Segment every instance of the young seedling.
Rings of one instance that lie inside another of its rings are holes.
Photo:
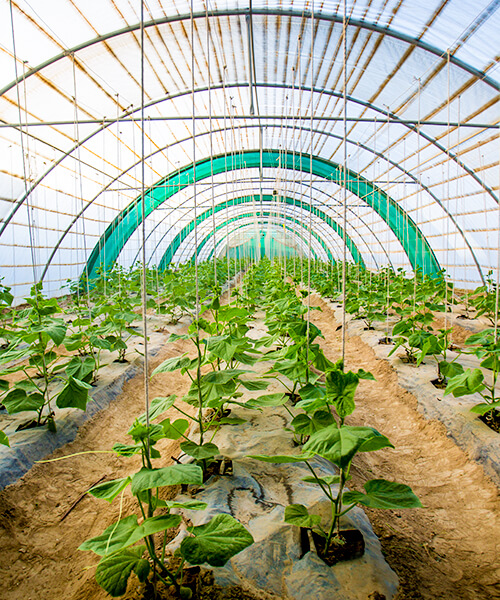
[[[342,371],[342,364],[338,362],[336,370],[327,373],[327,398],[330,405],[334,406],[339,422],[327,423],[316,431],[312,432],[300,455],[292,456],[276,456],[254,455],[250,458],[273,463],[285,463],[304,462],[312,474],[303,481],[317,484],[331,503],[331,520],[328,526],[322,523],[319,515],[310,514],[306,506],[298,504],[289,505],[285,510],[285,521],[293,525],[311,529],[324,538],[324,546],[327,550],[331,544],[343,544],[340,527],[342,518],[358,504],[373,508],[384,508],[395,509],[420,507],[421,503],[408,486],[381,479],[370,480],[364,484],[365,492],[345,491],[345,486],[351,477],[350,473],[352,462],[358,452],[370,452],[385,448],[394,447],[386,437],[371,427],[345,425],[345,418],[355,410],[354,396],[360,379],[373,379],[372,375],[361,370],[356,373]],[[319,472],[320,466],[312,460],[317,456],[334,463],[339,469],[339,475],[325,477]]]
[[[203,472],[199,466],[192,464],[178,464],[158,468],[153,466],[153,460],[162,457],[155,446],[160,439],[180,439],[188,426],[188,422],[182,418],[172,422],[168,418],[154,424],[171,405],[170,398],[156,398],[151,403],[149,415],[149,427],[146,423],[146,414],[140,415],[129,431],[133,444],[114,444],[113,449],[118,456],[129,457],[138,453],[141,457],[141,468],[131,476],[103,483],[92,488],[89,493],[97,498],[111,502],[128,488],[137,501],[141,522],[136,514],[128,515],[106,528],[103,533],[84,542],[79,549],[85,551],[92,551],[101,558],[96,570],[96,579],[99,585],[113,597],[122,596],[126,591],[129,578],[134,572],[142,583],[151,575],[151,581],[154,588],[159,580],[166,586],[172,586],[180,599],[191,599],[192,591],[183,583],[183,569],[186,563],[193,565],[209,564],[214,567],[223,566],[232,557],[253,543],[252,535],[238,521],[228,514],[219,514],[203,525],[188,527],[188,536],[183,539],[178,550],[181,564],[170,567],[165,555],[169,532],[176,529],[182,521],[181,515],[172,513],[172,509],[195,510],[205,510],[206,504],[196,500],[181,502],[161,499],[162,490],[170,486],[185,485],[199,485],[203,483]],[[161,534],[161,543],[158,551],[155,538]]]
[[[481,360],[479,368],[464,370],[460,363],[455,363],[453,376],[448,375],[448,383],[445,391],[445,395],[451,394],[455,397],[461,397],[472,394],[478,393],[484,401],[474,406],[470,411],[481,416],[490,427],[500,431],[500,398],[496,390],[496,386],[500,370],[500,342],[495,337],[495,329],[488,329],[467,338],[465,345],[472,347],[471,352]],[[491,383],[486,380],[481,368],[486,369],[491,372]]]
[[[10,350],[1,356],[0,364],[5,365],[17,361],[13,366],[6,366],[0,373],[0,377],[22,371],[26,377],[10,386],[4,380],[1,385],[5,394],[2,401],[9,414],[35,410],[37,417],[32,425],[39,426],[47,424],[50,431],[57,431],[51,402],[55,401],[59,408],[75,407],[85,411],[89,397],[88,392],[91,387],[89,380],[93,377],[94,361],[74,357],[68,362],[61,364],[61,359],[55,350],[65,339],[67,327],[63,319],[53,316],[61,311],[56,299],[45,299],[41,291],[41,284],[32,287],[31,297],[25,299],[30,307],[19,313],[15,325],[15,335]]]

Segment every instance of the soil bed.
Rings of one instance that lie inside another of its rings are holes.
[[[483,415],[479,416],[479,419],[495,432],[500,433],[500,415],[499,411],[495,411],[491,416]]]
[[[324,562],[330,566],[342,561],[351,560],[362,556],[364,552],[365,546],[363,535],[358,529],[347,529],[339,532],[337,539],[340,538],[340,542],[333,539],[327,549],[326,544],[326,539],[312,531],[312,536],[316,550],[319,556]]]
[[[497,490],[481,468],[453,443],[442,424],[427,420],[418,412],[416,398],[398,385],[396,373],[386,361],[377,359],[372,349],[357,337],[347,338],[346,368],[371,370],[377,381],[361,381],[356,411],[348,420],[348,425],[371,425],[390,438],[396,448],[360,454],[352,470],[351,488],[361,490],[366,479],[385,478],[409,484],[425,505],[416,518],[414,511],[378,511],[366,509],[389,563],[401,579],[397,600],[500,600],[500,569],[498,565],[498,541],[500,537],[500,503]],[[2,555],[0,570],[0,597],[4,600],[108,600],[108,596],[94,580],[96,558],[77,550],[82,541],[101,532],[119,518],[120,510],[127,514],[136,509],[134,499],[126,493],[122,504],[100,502],[84,493],[100,481],[126,476],[137,467],[138,457],[121,459],[113,454],[87,454],[69,459],[36,465],[19,481],[0,492],[0,547]],[[126,432],[134,418],[144,411],[143,378],[141,374],[125,384],[121,397],[82,427],[75,441],[54,453],[53,458],[80,452],[108,451],[115,441],[127,442]],[[321,342],[328,359],[337,360],[340,354],[341,335],[331,309],[318,296],[313,296],[313,304],[322,306],[323,312],[311,311],[311,321],[320,327],[325,337]],[[220,590],[213,586],[212,574],[200,572],[202,587],[196,600],[261,600],[240,589]],[[186,393],[190,385],[175,373],[166,373],[151,379],[151,397]],[[153,361],[152,368],[167,358],[191,350],[188,343],[180,341],[168,345]],[[144,587],[132,579],[125,600],[144,599]],[[164,441],[161,451],[164,457],[179,456],[179,443]],[[177,416],[175,410],[165,416]],[[162,465],[173,462],[165,459]]]

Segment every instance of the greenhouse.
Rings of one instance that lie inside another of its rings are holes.
[[[0,7],[0,594],[1,600],[190,600],[500,600],[500,0],[2,0]]]

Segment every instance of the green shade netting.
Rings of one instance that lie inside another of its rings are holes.
[[[159,263],[159,270],[165,269],[172,260],[175,253],[186,238],[194,229],[196,221],[192,221],[177,234],[168,247]],[[256,217],[270,217],[276,214],[269,211],[257,211],[254,213],[244,213],[230,219],[215,227],[216,232],[227,226],[227,223],[234,223],[243,218]],[[259,196],[251,196],[249,197],[236,198],[215,206],[216,213],[231,206],[259,201]],[[364,264],[360,255],[352,241],[348,237],[347,245],[350,250],[354,260],[364,268]],[[335,262],[330,250],[321,237],[312,229],[311,234],[321,245],[327,254],[330,261]],[[196,223],[198,225],[211,216],[213,213],[212,208],[197,216]],[[306,225],[299,220],[286,215],[286,219],[295,223],[307,230]],[[214,234],[212,230],[207,237],[198,245],[198,253],[207,242],[209,238]],[[332,221],[331,226],[343,237],[342,230]],[[302,201],[288,199],[290,204],[300,205]],[[265,200],[273,197],[264,195],[262,200]],[[324,215],[328,223],[329,217]],[[309,208],[309,204],[304,206]]]
[[[242,152],[234,156],[223,155],[201,160],[175,172],[151,187],[144,196],[144,213],[146,217],[169,198],[179,191],[194,183],[214,175],[228,171],[252,168],[283,168],[309,173],[344,186],[351,192],[372,207],[389,226],[403,247],[413,268],[420,267],[425,274],[435,274],[441,269],[427,241],[415,224],[396,202],[376,186],[353,171],[343,169],[337,164],[317,157],[275,150],[266,151],[262,153],[253,150]],[[86,271],[91,279],[96,276],[96,269],[100,267],[107,269],[115,262],[121,250],[130,237],[142,222],[142,196],[139,196],[112,221],[93,250],[89,258]]]

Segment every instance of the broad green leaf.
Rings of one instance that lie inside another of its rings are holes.
[[[284,518],[285,522],[299,527],[309,528],[313,528],[321,522],[321,517],[317,515],[310,515],[306,507],[300,504],[292,504],[285,507]]]
[[[449,362],[444,360],[438,363],[440,373],[445,377],[449,379],[457,375],[463,374],[464,370],[463,366],[459,363],[455,362]]]
[[[188,455],[191,456],[197,460],[202,460],[214,457],[220,453],[219,449],[215,444],[211,443],[206,443],[202,445],[199,445],[191,441],[185,441],[180,444],[180,449]]]
[[[135,442],[139,442],[144,440],[149,437],[150,441],[155,440],[161,439],[163,436],[163,429],[160,424],[150,423],[149,427],[142,423],[138,419],[137,418],[127,433],[133,438]]]
[[[219,321],[233,321],[238,319],[242,319],[247,318],[249,314],[247,310],[242,308],[235,307],[231,307],[227,309],[223,308],[222,307],[219,313]]]
[[[273,394],[269,394],[260,396],[257,398],[253,398],[248,400],[245,405],[250,408],[275,407],[285,404],[288,400],[287,396],[282,393],[277,393]]]
[[[241,383],[243,387],[250,391],[259,391],[267,389],[269,385],[269,381],[258,380],[254,380],[240,379]]]
[[[293,419],[291,424],[296,432],[302,435],[310,435],[335,422],[332,414],[326,411],[316,411],[313,417],[309,417],[308,415],[302,413],[298,415]]]
[[[141,582],[145,581],[149,573],[150,565],[148,561],[142,558],[147,546],[138,546],[133,548],[122,550],[104,558],[99,563],[96,570],[96,581],[105,591],[113,597],[117,597],[122,596],[126,592],[128,580],[132,572],[135,571]]]
[[[138,530],[134,533],[134,543],[140,539],[168,529],[176,527],[181,523],[182,519],[179,515],[167,514],[169,515],[161,515],[153,517],[147,519],[140,525]]]
[[[15,388],[24,390],[27,394],[34,392],[39,392],[38,388],[36,386],[32,380],[27,379],[16,382],[14,385]]]
[[[496,371],[500,371],[500,357],[496,354],[492,352],[492,353],[487,356],[480,364],[480,366],[487,369]]]
[[[213,336],[207,339],[206,342],[207,349],[215,356],[222,359],[226,362],[230,362],[237,349],[237,346],[231,344],[231,339],[229,335],[225,336]]]
[[[47,334],[52,340],[56,346],[60,345],[63,341],[65,337],[66,333],[67,327],[65,323],[62,319],[50,319],[46,324],[36,325],[32,327],[32,331]]]
[[[375,378],[371,372],[364,371],[363,369],[358,369],[358,371],[356,375],[360,378],[358,379],[371,380],[375,380]]]
[[[323,350],[318,350],[313,362],[314,366],[319,370],[323,372],[327,372],[329,370],[334,368],[334,363],[327,359],[322,351]]]
[[[128,485],[131,481],[131,477],[126,477],[107,482],[102,483],[90,489],[88,493],[99,499],[103,499],[110,502],[124,490]]]
[[[302,478],[301,480],[308,483],[319,483],[328,486],[340,483],[340,475],[331,476],[327,476],[315,478],[316,477],[312,476],[307,476]]]
[[[187,340],[191,339],[192,336],[185,334],[178,334],[172,333],[167,341],[170,342],[174,342],[180,340]]]
[[[313,434],[303,448],[304,452],[316,454],[332,462],[341,468],[347,467],[352,459],[358,451],[371,451],[375,449],[371,444],[373,439],[376,438],[376,450],[385,447],[393,447],[387,438],[374,429],[369,427],[363,427],[343,426],[339,428],[335,425],[320,430]],[[365,450],[361,448],[366,444]]]
[[[260,455],[248,455],[248,458],[251,458],[265,462],[280,464],[289,463],[304,462],[308,460],[315,455],[312,453],[304,453],[300,455],[278,455],[274,456]]]
[[[189,422],[185,419],[178,419],[173,422],[172,423],[168,417],[167,419],[163,420],[160,424],[163,429],[163,437],[170,439],[176,440],[183,436],[189,426]]]
[[[131,515],[111,525],[100,535],[85,541],[79,548],[81,550],[89,550],[101,556],[109,555],[134,544],[145,537],[178,526],[182,520],[179,515],[163,515],[146,519],[142,524],[138,524],[136,515]]]
[[[322,386],[309,383],[299,389],[299,395],[303,401],[305,400],[309,400],[324,399],[326,395],[326,389]]]
[[[0,444],[3,445],[10,447],[10,444],[8,436],[2,431],[0,431]]]
[[[164,501],[166,507],[171,508],[181,508],[187,510],[205,510],[207,507],[207,503],[199,501],[193,500],[188,500],[183,502],[169,501]]]
[[[36,393],[28,395],[26,393],[23,389],[13,388],[2,400],[2,402],[9,414],[14,414],[20,412],[40,409],[44,404],[44,398],[42,394]]]
[[[470,412],[481,415],[484,415],[491,411],[494,411],[500,408],[500,400],[490,403],[481,403],[471,408]]]
[[[121,456],[131,456],[140,453],[142,449],[142,444],[130,445],[123,444],[119,443],[115,443],[112,448],[115,453]]]
[[[15,348],[0,354],[0,364],[4,364],[18,360],[27,358],[33,353],[29,348],[25,348],[17,349]],[[10,372],[10,370],[6,370],[1,372],[6,374]],[[21,365],[19,369],[23,368]]]
[[[420,501],[409,486],[381,479],[369,480],[364,485],[366,494],[355,491],[346,492],[342,498],[342,503],[348,505],[358,503],[370,508],[383,509],[395,509],[416,508],[423,507]]]
[[[73,377],[78,380],[86,381],[92,374],[95,368],[95,363],[94,359],[88,356],[86,357],[74,356],[68,364],[65,370],[68,375]]]
[[[225,369],[223,370],[213,371],[203,376],[203,380],[205,383],[216,384],[225,384],[242,374],[250,372],[251,371],[239,369]]]
[[[334,404],[338,414],[342,419],[351,414],[355,408],[354,396],[359,383],[359,376],[351,371],[345,373],[340,370],[335,370],[327,373],[326,378],[326,389],[328,401]]]
[[[180,356],[170,358],[166,360],[157,367],[153,372],[151,376],[162,373],[171,372],[181,368],[186,367],[191,364],[191,360],[186,353]]]
[[[87,540],[79,546],[79,550],[86,551],[92,551],[101,556],[105,556],[122,549],[133,543],[129,541],[138,527],[137,515],[130,515],[113,524],[106,528],[102,534],[93,538]]]
[[[89,399],[88,390],[92,388],[90,385],[71,376],[69,376],[65,386],[63,388],[57,397],[56,404],[58,408],[66,408],[71,407],[85,410]]]
[[[219,514],[212,518],[207,524],[188,528],[194,537],[186,537],[182,542],[180,548],[181,555],[192,565],[198,565],[206,563],[214,567],[223,566],[234,556],[252,544],[254,541],[252,536],[238,520],[227,514]]]
[[[465,344],[468,345],[476,345],[487,346],[490,344],[494,343],[495,336],[494,335],[494,329],[488,328],[479,333],[473,334],[466,339]]]
[[[174,404],[176,399],[176,395],[172,395],[167,397],[157,397],[152,400],[149,407],[149,420],[152,421],[164,412],[171,408]],[[146,423],[146,413],[144,413],[138,417],[139,422]]]
[[[485,386],[483,382],[484,378],[482,371],[478,368],[474,369],[468,369],[462,374],[457,375],[449,379],[444,394],[445,395],[452,393],[454,397],[459,397],[475,393],[483,390]]]
[[[173,465],[157,469],[142,468],[138,473],[134,474],[132,481],[132,492],[135,496],[139,492],[144,490],[167,486],[185,484],[201,484],[203,481],[203,473],[201,468],[196,465],[187,464],[185,465]]]

